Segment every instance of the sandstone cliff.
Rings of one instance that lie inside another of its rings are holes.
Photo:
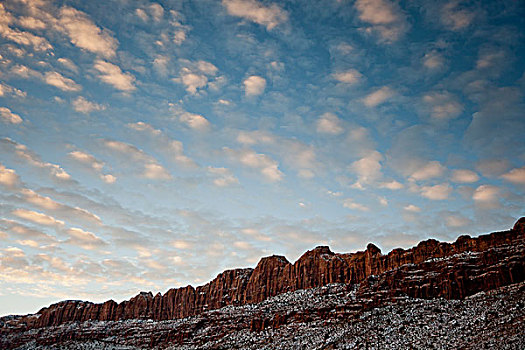
[[[453,243],[440,242],[432,239],[421,242],[410,250],[396,249],[385,255],[374,244],[368,244],[366,251],[344,254],[336,254],[327,247],[321,246],[305,253],[293,264],[281,256],[271,256],[262,259],[254,269],[238,269],[225,271],[210,282],[196,288],[190,286],[172,289],[162,295],[143,292],[127,301],[117,303],[112,300],[100,304],[70,300],[61,302],[42,309],[36,314],[22,317],[17,323],[25,328],[35,328],[59,325],[66,322],[91,320],[114,321],[129,319],[141,319],[164,320],[182,318],[225,306],[260,302],[270,297],[286,292],[318,287],[332,283],[361,284],[361,295],[368,293],[377,297],[382,295],[381,291],[386,290],[391,297],[400,293],[423,298],[444,297],[450,299],[460,299],[479,292],[525,280],[525,252],[523,248],[525,237],[525,217],[519,220],[511,230],[493,233],[477,237],[461,236]],[[456,265],[453,259],[439,259],[458,256]],[[473,258],[469,264],[469,253]],[[508,247],[522,247],[516,250]]]

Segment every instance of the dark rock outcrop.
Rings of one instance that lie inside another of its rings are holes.
[[[444,297],[450,299],[461,299],[480,291],[490,290],[502,286],[523,281],[525,277],[525,218],[521,218],[511,230],[493,233],[477,237],[461,236],[453,243],[440,242],[433,239],[427,240],[408,250],[398,248],[385,255],[374,244],[369,244],[365,251],[338,255],[324,245],[304,253],[293,265],[280,255],[263,258],[254,269],[238,269],[225,271],[210,282],[196,288],[190,286],[168,290],[164,295],[143,292],[127,301],[117,303],[111,300],[100,304],[70,300],[61,302],[42,309],[36,314],[16,318],[16,322],[10,320],[10,326],[26,329],[55,326],[72,321],[115,321],[133,319],[170,320],[201,314],[206,311],[220,308],[224,306],[257,303],[282,293],[318,287],[334,283],[353,284],[361,283],[361,295],[371,294],[378,298],[384,297],[384,289],[390,298],[400,294],[423,298]],[[250,328],[259,330],[268,326],[279,327],[287,318],[280,314],[275,320],[252,320]]]

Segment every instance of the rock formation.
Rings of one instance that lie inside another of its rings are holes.
[[[448,299],[461,299],[476,293],[525,280],[525,218],[521,218],[511,230],[493,233],[477,237],[461,236],[453,243],[440,242],[433,239],[427,240],[408,250],[398,248],[385,255],[374,244],[369,244],[366,250],[347,254],[336,254],[324,245],[304,253],[293,265],[281,256],[271,256],[262,259],[254,269],[243,269],[227,270],[205,285],[195,288],[191,286],[171,289],[163,295],[142,292],[129,300],[117,303],[112,300],[100,304],[71,300],[63,301],[42,309],[35,314],[16,318],[16,322],[5,322],[23,329],[30,329],[60,325],[67,322],[92,320],[113,321],[132,319],[171,320],[201,314],[207,311],[230,305],[236,306],[259,302],[282,293],[318,287],[336,283],[351,285],[360,284],[361,296],[370,295],[372,301],[387,294],[390,298],[400,294],[423,298],[444,297]],[[264,321],[254,319],[250,328],[257,329],[265,328]],[[283,319],[272,320],[273,325],[283,324]]]

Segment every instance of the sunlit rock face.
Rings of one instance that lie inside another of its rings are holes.
[[[142,346],[149,342],[156,346],[167,346],[172,343],[183,344],[195,340],[201,329],[212,327],[214,336],[205,341],[216,341],[230,334],[243,331],[258,332],[269,329],[278,329],[296,324],[310,324],[315,321],[325,320],[329,326],[334,322],[347,322],[363,315],[367,310],[406,303],[415,298],[430,300],[464,300],[475,293],[499,290],[504,286],[513,285],[512,293],[521,293],[521,303],[525,288],[522,283],[525,279],[525,218],[521,218],[512,229],[476,237],[462,236],[452,243],[427,240],[408,250],[396,249],[385,255],[373,244],[369,244],[365,251],[339,255],[323,245],[305,253],[293,264],[281,256],[271,256],[262,259],[254,269],[237,269],[224,271],[208,284],[196,288],[189,286],[170,290],[163,295],[144,292],[119,304],[111,300],[101,304],[72,300],[64,301],[42,309],[34,315],[5,317],[1,319],[2,347],[13,348],[38,338],[43,345],[68,340],[100,340],[108,336],[100,322],[110,321],[111,329],[125,338],[124,329],[146,322],[147,329],[158,327],[162,330],[157,336],[150,335],[149,339],[132,336],[128,339],[132,346]],[[140,330],[145,338],[148,331]],[[175,327],[169,331],[168,323]]]

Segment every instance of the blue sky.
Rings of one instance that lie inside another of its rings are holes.
[[[204,284],[225,268],[253,266],[263,255],[284,254],[293,262],[307,249],[327,244],[336,252],[354,252],[373,242],[386,251],[396,247],[409,247],[423,239],[453,240],[462,233],[477,234],[510,227],[524,213],[525,167],[525,78],[524,3],[519,1],[392,1],[386,0],[272,2],[255,0],[191,1],[81,1],[11,0],[0,2],[0,314],[27,313],[60,299],[123,300],[142,290],[163,291],[173,287]]]

